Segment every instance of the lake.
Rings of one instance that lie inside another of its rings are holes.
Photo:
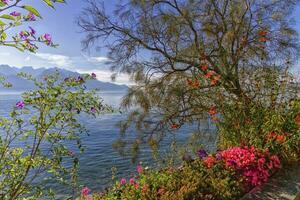
[[[100,191],[107,187],[111,184],[111,167],[117,167],[117,177],[128,177],[135,173],[137,163],[132,163],[130,158],[125,158],[121,156],[112,148],[112,144],[119,136],[119,130],[116,124],[121,120],[126,119],[126,113],[113,113],[111,114],[104,114],[96,118],[90,118],[88,119],[82,118],[80,122],[84,124],[89,133],[82,135],[82,142],[85,147],[85,152],[80,157],[79,183],[82,185],[86,185],[94,191]],[[174,137],[179,144],[184,144],[188,139],[195,127],[191,126],[184,126],[173,134],[172,137],[168,137],[161,142],[160,155],[168,155],[172,152],[169,147],[171,141]],[[17,101],[21,100],[20,93],[0,93],[0,115],[5,116],[15,104]],[[99,94],[104,100],[104,102],[115,107],[118,107],[122,98],[125,93],[119,92],[103,92]],[[155,167],[159,164],[152,159],[152,154],[149,148],[144,147],[137,162],[143,162],[143,165]],[[211,134],[210,137],[203,140],[203,144],[212,149],[215,145],[215,134]],[[48,186],[54,187],[58,193],[65,193],[64,189],[55,183],[51,182],[47,182]],[[214,127],[209,120],[204,120],[203,125],[203,129],[214,130]],[[75,145],[70,148],[76,150],[78,149]],[[134,129],[130,130],[134,132]]]

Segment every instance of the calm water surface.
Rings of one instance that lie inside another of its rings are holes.
[[[114,113],[112,114],[105,114],[96,118],[85,119],[81,119],[82,124],[84,124],[89,133],[82,135],[82,142],[85,147],[85,152],[80,157],[80,161],[79,180],[80,184],[85,185],[94,190],[99,191],[103,189],[111,184],[111,168],[116,167],[118,172],[117,175],[119,177],[123,176],[128,177],[135,172],[137,163],[133,164],[130,158],[121,157],[112,147],[112,143],[119,137],[119,130],[116,125],[121,120],[126,119],[126,114]],[[5,116],[15,104],[21,98],[19,93],[12,93],[6,94],[0,93],[0,115]],[[122,97],[125,94],[121,92],[104,92],[100,94],[106,103],[115,107],[118,107]],[[173,135],[179,143],[185,143],[193,130],[193,126],[184,126],[177,133]],[[151,152],[148,148],[144,148],[137,162],[142,161],[144,165],[155,166],[156,162],[152,158]],[[169,154],[169,145],[172,138],[166,138],[161,144],[160,155]],[[65,193],[64,189],[58,186],[56,183],[49,182],[46,184],[50,185],[56,189],[58,193]],[[210,147],[214,147],[214,139],[211,138],[204,140],[206,145]],[[214,129],[214,127],[208,123],[204,123],[204,128]],[[71,145],[71,150],[77,151],[76,145]],[[133,128],[131,132],[135,132]]]

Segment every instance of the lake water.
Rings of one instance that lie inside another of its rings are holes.
[[[126,119],[126,114],[115,113],[111,114],[105,114],[100,116],[95,119],[82,119],[81,121],[89,132],[89,135],[82,135],[82,142],[85,147],[85,152],[80,157],[79,184],[86,185],[94,191],[100,191],[111,184],[111,167],[117,167],[117,177],[128,177],[135,173],[137,163],[132,163],[130,158],[125,158],[121,156],[112,148],[112,144],[119,136],[119,130],[116,125],[121,120]],[[172,152],[168,148],[171,140],[175,137],[179,144],[182,144],[186,142],[193,131],[195,127],[191,126],[185,126],[171,136],[162,141],[160,151],[160,155],[164,155]],[[21,99],[20,94],[16,93],[2,94],[0,96],[0,115],[5,116],[15,104],[15,103]],[[117,108],[124,94],[120,92],[103,92],[101,95],[105,102]],[[154,167],[159,164],[152,159],[152,154],[149,148],[143,148],[138,160],[138,162],[142,161],[144,165],[152,166]],[[215,137],[213,133],[209,138],[204,139],[202,143],[211,148],[213,148],[215,143]],[[58,193],[62,194],[65,192],[63,188],[52,182],[47,182],[48,186],[54,187]],[[204,121],[203,125],[203,129],[213,130],[214,128],[208,121]],[[70,148],[76,150],[78,149],[75,145]]]

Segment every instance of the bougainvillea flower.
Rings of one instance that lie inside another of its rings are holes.
[[[16,107],[20,109],[22,109],[26,106],[25,105],[24,101],[20,101],[16,103]]]
[[[91,190],[87,187],[84,187],[81,191],[81,193],[80,191],[81,196],[85,197],[86,196],[90,193]]]
[[[204,160],[204,164],[209,168],[213,167],[215,163],[216,160],[214,156],[209,156]]]
[[[139,183],[136,183],[134,187],[136,188],[134,189],[139,189],[140,185]]]
[[[300,121],[300,116],[296,116],[295,119],[296,121]]]
[[[10,13],[10,15],[16,17],[21,15],[22,14],[16,11],[14,11]]]

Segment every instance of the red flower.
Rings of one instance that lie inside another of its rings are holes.
[[[264,37],[269,33],[267,31],[261,30],[259,33],[260,36]]]
[[[201,68],[202,71],[207,71],[208,69],[208,65],[204,64],[206,65],[202,65]]]
[[[180,126],[177,124],[172,124],[171,127],[173,129],[178,129]]]
[[[277,135],[276,140],[278,143],[283,143],[285,140],[286,139],[284,135]]]
[[[298,125],[300,125],[300,116],[296,116],[295,118],[297,126]]]
[[[216,107],[211,107],[208,113],[211,115],[216,115],[217,114],[217,110]]]
[[[216,73],[214,71],[210,71],[205,75],[206,78],[210,78]]]
[[[264,43],[267,42],[267,38],[263,37],[259,39],[259,41]]]

